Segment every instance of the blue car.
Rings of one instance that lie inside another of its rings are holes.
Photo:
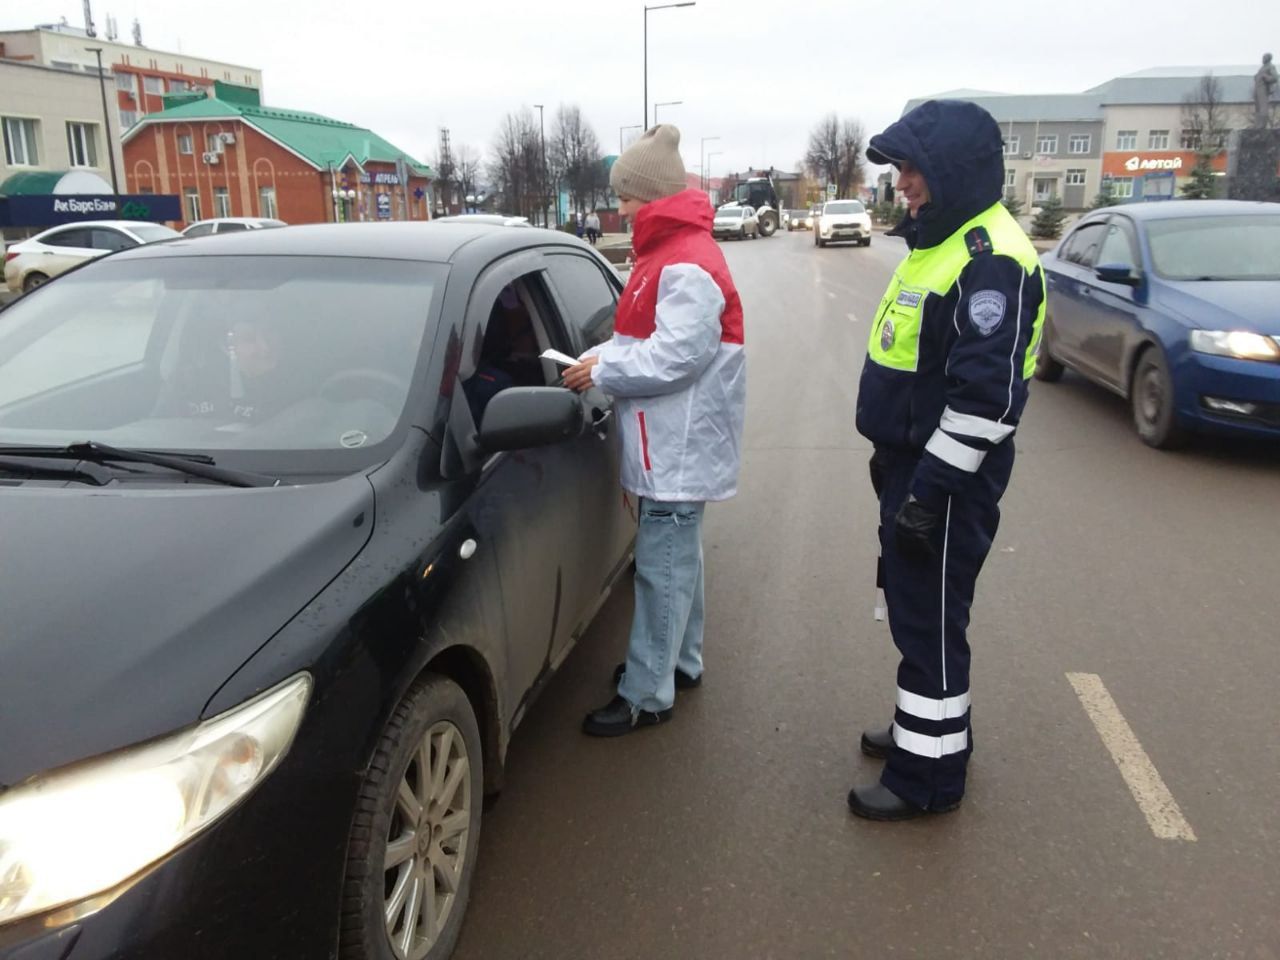
[[[1099,209],[1080,220],[1054,251],[1042,257],[1048,289],[1048,311],[1036,369],[1037,379],[1056,382],[1067,366],[1130,401],[1135,428],[1144,442],[1156,448],[1173,447],[1190,432],[1228,433],[1243,436],[1280,438],[1280,203],[1178,200]]]

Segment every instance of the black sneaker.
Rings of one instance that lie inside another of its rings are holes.
[[[685,690],[699,688],[702,683],[702,676],[692,677],[678,668],[674,672],[675,686],[677,690]],[[625,663],[620,663],[615,668],[613,675],[613,682],[615,686],[620,682],[625,670]]]
[[[591,736],[604,737],[615,737],[625,735],[639,728],[664,723],[671,719],[674,710],[668,709],[657,712],[634,709],[630,703],[621,696],[615,696],[608,704],[587,715],[583,723],[583,732]]]

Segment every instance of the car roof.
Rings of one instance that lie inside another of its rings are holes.
[[[1137,220],[1145,221],[1176,218],[1270,214],[1280,214],[1280,203],[1233,200],[1199,200],[1178,199],[1174,200],[1127,203],[1090,212],[1100,214],[1121,212]]]
[[[143,224],[151,226],[163,226],[163,224],[157,224],[146,221],[106,220],[89,220],[85,221],[75,221],[54,226],[47,229],[37,236],[43,235],[59,229],[89,227],[105,227],[121,229],[130,229]]]
[[[216,218],[208,218],[197,221],[189,225],[188,229],[192,226],[204,224],[231,223],[282,223],[284,222],[274,218],[258,217],[220,217]]]
[[[138,247],[112,255],[113,260],[159,257],[233,255],[262,256],[323,256],[406,260],[444,263],[452,261],[464,247],[475,246],[494,256],[536,246],[558,246],[574,250],[590,249],[582,241],[564,232],[538,228],[514,230],[498,225],[455,220],[451,222],[397,222],[294,225],[286,229],[250,231],[229,233],[216,245],[216,254],[198,238],[180,238],[161,244]]]

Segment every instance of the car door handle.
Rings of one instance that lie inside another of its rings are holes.
[[[592,419],[592,428],[602,440],[607,436],[610,422],[613,416],[613,410],[609,409],[604,411],[596,411]]]

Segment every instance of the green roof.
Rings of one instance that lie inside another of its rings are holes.
[[[66,171],[42,172],[21,172],[13,174],[0,183],[0,195],[9,197],[47,195],[52,194],[54,188],[60,179],[66,175]]]
[[[368,129],[313,113],[288,109],[248,105],[210,97],[179,105],[145,116],[133,130],[138,130],[145,122],[238,117],[275,139],[320,168],[340,165],[351,155],[361,166],[370,161],[395,163],[401,157],[418,176],[434,177],[431,168]]]

